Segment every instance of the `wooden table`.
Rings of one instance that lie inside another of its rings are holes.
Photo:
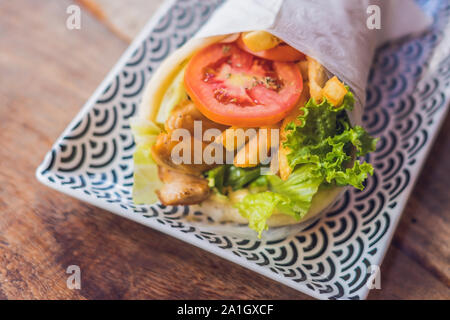
[[[73,2],[65,0],[0,1],[0,221],[0,299],[179,299],[311,299],[305,295],[209,253],[156,231],[76,200],[41,185],[34,177],[35,170],[54,141],[75,115],[129,44],[128,40],[139,28],[130,24],[117,34],[117,25],[107,7],[103,7],[105,0],[97,0],[98,7],[92,6],[92,1],[83,0],[81,29],[69,31],[66,27],[66,8]],[[381,290],[373,290],[369,299],[448,299],[450,282],[450,253],[449,246],[450,218],[450,117],[447,117],[407,206],[381,269]],[[82,290],[69,290],[66,285],[66,267],[78,264],[82,271]],[[95,15],[88,13],[87,8],[96,11]],[[117,5],[117,1],[107,0]]]

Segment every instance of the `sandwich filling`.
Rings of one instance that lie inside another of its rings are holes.
[[[274,215],[286,215],[297,221],[303,219],[312,208],[313,202],[325,199],[324,194],[336,194],[336,188],[351,186],[362,190],[369,174],[373,174],[372,165],[358,159],[375,150],[376,142],[361,126],[352,126],[348,116],[355,102],[352,92],[336,77],[328,78],[326,70],[315,60],[303,54],[267,32],[258,31],[241,34],[234,42],[212,44],[198,51],[182,65],[165,91],[157,114],[151,119],[135,119],[132,126],[137,146],[134,156],[134,175],[133,198],[136,203],[152,204],[158,199],[163,205],[192,205],[212,200],[230,204],[259,236],[268,226],[267,221]]]

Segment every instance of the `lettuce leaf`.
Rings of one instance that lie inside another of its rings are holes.
[[[173,108],[181,102],[189,98],[188,97],[184,85],[184,75],[186,67],[184,65],[175,77],[165,93],[162,99],[155,121],[160,124],[164,124]]]
[[[251,182],[248,186],[249,191],[252,193],[256,193],[260,192],[267,191],[269,187],[269,184],[268,175],[261,175],[256,179]]]
[[[296,213],[296,217],[300,219],[307,213],[311,205],[312,199],[317,192],[324,179],[323,178],[315,164],[307,164],[298,167],[294,170],[286,181],[284,181],[276,175],[271,175],[267,176],[270,190],[279,194],[286,196],[289,200],[291,209]]]
[[[261,176],[250,185],[250,190],[256,185],[260,187],[267,183],[270,191],[265,191],[247,195],[241,202],[234,205],[238,208],[241,215],[249,220],[249,227],[257,231],[260,237],[263,230],[267,229],[267,219],[271,217],[274,212],[277,211],[291,216],[298,220],[305,216],[311,205],[312,200],[323,180],[315,165],[303,165],[296,169],[289,177],[286,181],[281,180],[278,176],[274,175]]]
[[[299,165],[310,164],[315,164],[318,170],[327,183],[335,183],[340,186],[351,185],[359,189],[363,189],[363,182],[369,174],[373,174],[373,167],[367,163],[361,163],[358,159],[352,160],[356,156],[363,156],[375,150],[377,140],[373,138],[360,126],[351,127],[346,111],[353,107],[353,95],[349,92],[346,96],[342,105],[338,108],[333,107],[325,98],[320,104],[316,104],[314,100],[310,99],[303,109],[303,113],[299,118],[301,123],[297,125],[293,122],[287,126],[288,134],[284,146],[290,149],[287,157],[290,168],[294,168]]]
[[[133,179],[134,180],[132,192],[133,201],[137,204],[154,204],[158,199],[155,190],[162,188],[162,182],[159,180],[156,163],[152,159],[150,150],[156,139],[160,131],[159,127],[152,122],[140,119],[132,119],[131,123],[131,127],[134,137],[137,146],[133,155],[134,168]]]
[[[249,227],[259,233],[257,237],[261,237],[262,231],[268,229],[267,220],[277,208],[286,212],[286,208],[290,209],[289,203],[289,199],[285,196],[269,191],[259,193],[249,194],[240,202],[235,205],[239,210],[240,214],[249,221]],[[295,212],[290,212],[294,215],[295,215]]]
[[[284,145],[292,149],[308,145],[315,145],[321,142],[326,138],[335,135],[339,129],[338,125],[342,124],[342,118],[346,118],[346,114],[345,110],[352,110],[354,105],[354,99],[353,94],[349,91],[344,98],[343,102],[340,107],[335,107],[324,98],[320,104],[317,104],[312,97],[304,106],[299,108],[304,112],[298,118],[300,121],[300,125],[296,125],[295,122],[291,122],[286,128],[286,130],[291,132],[287,135],[287,140]]]
[[[327,176],[326,179],[328,182],[334,180],[338,186],[344,186],[351,185],[358,189],[363,190],[364,188],[363,182],[367,179],[368,175],[373,175],[373,169],[372,165],[366,162],[361,163],[360,161],[355,161],[353,167],[343,170],[339,171],[331,171],[327,172]]]

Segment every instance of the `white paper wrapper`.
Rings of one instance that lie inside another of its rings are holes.
[[[277,36],[300,51],[316,59],[329,71],[349,86],[356,96],[357,104],[349,116],[352,123],[360,124],[364,105],[367,80],[376,47],[386,41],[423,31],[431,25],[431,18],[425,15],[412,0],[265,0],[228,0],[211,18],[194,37],[199,38],[257,30],[265,30]],[[231,224],[227,225],[202,225],[214,232],[245,238],[256,238],[256,233],[247,227]],[[282,238],[306,228],[312,221],[306,221],[297,225],[271,228],[263,233],[262,241],[267,241]],[[381,29],[368,29],[367,20],[373,14],[371,4],[380,7]]]
[[[423,13],[413,0],[278,0],[228,0],[211,18],[194,37],[200,38],[256,30],[265,30],[277,36],[300,51],[314,58],[350,87],[355,94],[359,102],[350,116],[353,123],[360,123],[363,108],[365,101],[365,92],[368,75],[375,50],[380,43],[410,34],[424,31],[431,23],[431,19]],[[367,20],[373,14],[369,5],[377,5],[380,9],[380,29],[368,29]]]

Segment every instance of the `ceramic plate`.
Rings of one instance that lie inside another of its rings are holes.
[[[322,299],[364,299],[370,290],[366,282],[381,263],[407,200],[447,110],[450,94],[450,57],[440,45],[445,43],[443,30],[450,14],[450,6],[443,1],[420,1],[420,5],[435,18],[433,30],[416,37],[385,45],[378,50],[370,75],[364,119],[364,124],[371,134],[380,138],[377,150],[366,159],[374,165],[375,172],[362,192],[355,189],[348,191],[329,212],[303,231],[286,238],[273,239],[267,242],[239,238],[212,232],[192,223],[186,217],[191,214],[207,221],[207,212],[190,212],[189,207],[137,206],[132,203],[131,192],[133,180],[132,156],[135,146],[128,121],[136,112],[144,87],[159,64],[173,51],[193,35],[223,1],[179,0],[166,2],[146,26],[74,120],[56,142],[37,171],[37,177],[44,184],[82,200],[170,235],[204,249],[314,297]]]

